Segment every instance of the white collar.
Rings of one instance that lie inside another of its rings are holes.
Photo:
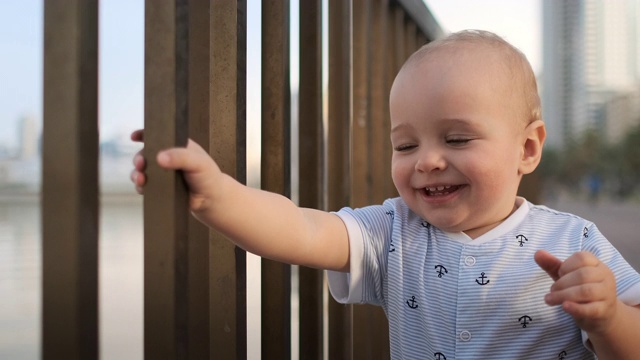
[[[517,208],[514,212],[497,226],[475,239],[473,239],[463,232],[454,233],[444,232],[450,239],[459,242],[466,244],[482,244],[499,237],[510,231],[523,221],[529,211],[529,206],[527,201],[522,197],[516,197],[515,204]]]

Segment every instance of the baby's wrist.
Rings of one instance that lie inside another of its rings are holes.
[[[622,317],[624,312],[622,308],[627,306],[619,300],[616,300],[613,312],[608,318],[593,321],[596,323],[592,326],[590,330],[585,330],[588,334],[590,339],[597,338],[604,340],[609,339],[613,336],[617,336],[615,334],[616,329],[620,328],[619,323],[620,325],[623,321]]]

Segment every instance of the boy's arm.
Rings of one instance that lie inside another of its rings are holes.
[[[640,305],[633,307],[625,304],[618,300],[616,306],[616,314],[608,330],[603,332],[588,332],[590,341],[599,359],[603,360],[612,359],[637,359],[640,353],[640,341],[639,337],[640,331]]]
[[[349,245],[347,231],[342,221],[337,215],[317,210],[300,208],[287,198],[281,195],[251,188],[241,184],[231,177],[223,173],[207,152],[190,139],[186,148],[174,148],[159,152],[156,158],[157,164],[166,169],[182,171],[189,189],[190,209],[195,217],[205,224],[219,231],[240,247],[257,255],[283,262],[330,270],[349,271]],[[140,193],[146,181],[144,170],[146,166],[143,156],[139,153],[134,159],[135,168],[132,174],[132,180]],[[142,141],[142,130],[132,134],[133,141]]]
[[[347,231],[343,222],[337,215],[314,209],[300,208],[287,198],[281,195],[244,186],[225,174],[220,186],[219,195],[204,206],[192,212],[200,221],[218,230],[242,248],[252,253],[271,259],[283,262],[330,270],[349,271],[349,247]]]
[[[630,306],[625,304],[617,298],[615,277],[609,268],[590,252],[579,252],[569,257],[564,262],[545,251],[538,251],[535,255],[535,259],[539,266],[546,271],[555,282],[545,297],[546,303],[550,305],[561,305],[563,309],[573,317],[579,327],[587,333],[591,344],[599,359],[636,359],[640,351],[640,342],[637,337],[640,332],[640,306]]]

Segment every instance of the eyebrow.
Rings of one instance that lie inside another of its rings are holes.
[[[447,125],[461,125],[475,127],[477,126],[477,124],[470,120],[465,118],[445,118],[440,120],[448,121]],[[412,131],[413,127],[412,126],[406,123],[401,123],[391,128],[390,134],[394,134],[393,133],[404,129],[407,128]]]
[[[462,118],[449,118],[445,119],[442,119],[449,121],[453,123],[462,125],[475,126],[475,123],[472,121],[468,119]]]
[[[405,123],[402,123],[397,125],[392,128],[391,127],[390,133],[392,134],[403,129],[404,128],[411,128],[413,127]]]

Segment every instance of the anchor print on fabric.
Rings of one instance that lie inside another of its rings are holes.
[[[392,210],[388,210],[390,211],[385,212],[385,214],[390,216],[392,220],[394,219],[395,215],[394,211]]]
[[[389,245],[389,253],[394,252],[395,252],[395,245],[393,243],[393,239],[391,239]]]
[[[437,270],[438,278],[443,278],[441,277],[445,276],[443,275],[448,273],[447,269],[442,265],[435,265],[434,269],[436,269]]]
[[[564,360],[568,354],[567,353],[567,352],[563,350],[563,351],[558,354],[558,360]]]
[[[481,272],[481,276],[479,277],[480,281],[477,279],[475,280],[478,284],[483,286],[489,284],[490,282],[487,278],[487,276],[485,276],[485,272]],[[487,279],[486,282],[485,283],[485,279]]]
[[[421,226],[426,228],[429,229],[431,225],[426,221],[423,220],[421,223]]]
[[[524,236],[525,235],[520,234],[516,236],[516,238],[518,242],[520,247],[523,247],[525,242],[529,240]]]
[[[442,353],[441,352],[438,352],[434,353],[434,359],[437,360],[446,360],[446,356]]]
[[[523,315],[525,316],[521,316],[518,320],[524,329],[525,328],[526,328],[528,324],[532,321],[532,318],[527,315]]]
[[[588,238],[589,234],[588,236],[588,228],[586,227],[584,227],[583,232],[583,236],[584,238]]]
[[[411,299],[406,301],[407,305],[412,309],[417,309],[418,307],[417,300],[416,302],[415,296],[412,296]]]

